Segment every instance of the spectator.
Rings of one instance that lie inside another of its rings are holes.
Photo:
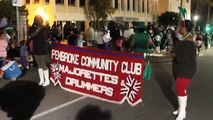
[[[71,28],[72,30],[71,25],[71,24],[68,20],[64,26],[63,30],[64,34],[64,38],[68,40],[69,35],[70,37]]]
[[[77,38],[77,46],[79,47],[83,47],[84,39],[83,41],[83,37],[80,33]]]
[[[95,35],[94,22],[90,22],[89,25],[89,27],[87,31],[87,46],[89,47],[93,47],[94,46],[93,43],[95,40]]]
[[[109,31],[105,29],[103,32],[102,40],[103,42],[103,49],[108,49],[109,43],[111,40],[111,38],[109,34]]]
[[[60,24],[57,24],[57,28],[56,37],[57,42],[58,41],[62,40],[62,29]]]
[[[114,21],[111,21],[108,26],[108,28],[110,31],[110,36],[112,40],[109,42],[109,46],[111,50],[115,50],[116,48],[116,40],[119,38],[120,34],[119,24]]]
[[[5,39],[6,35],[6,31],[4,29],[0,29],[0,68],[5,64],[5,60],[7,56],[7,51],[8,43]]]
[[[200,54],[200,49],[202,48],[203,42],[203,37],[202,33],[198,33],[196,36],[195,41],[197,49],[197,53],[198,57]]]
[[[57,38],[57,26],[55,20],[54,22],[51,29],[51,34],[52,40],[55,40],[56,42]]]
[[[28,53],[28,46],[26,44],[25,40],[21,40],[23,41],[20,41],[21,48],[20,49],[20,57],[21,57],[20,61],[22,65],[22,68],[25,69],[29,69]]]
[[[105,28],[101,27],[97,34],[97,40],[98,48],[100,49],[104,49],[103,45],[103,41],[104,29]]]
[[[8,35],[10,36],[11,40],[15,40],[14,39],[16,32],[15,27],[12,22],[12,18],[10,18],[12,17],[8,18],[8,24],[7,24],[5,29],[6,29]]]
[[[121,38],[117,39],[116,44],[117,47],[116,48],[117,51],[121,51],[122,50],[123,40],[121,36],[119,37]]]
[[[17,47],[15,42],[11,42],[9,46],[9,48],[7,52],[7,56],[10,60],[14,60],[15,58],[16,56],[17,58],[17,54],[19,54],[17,50]]]
[[[77,44],[77,42],[78,34],[81,32],[76,28],[76,24],[74,23],[71,24],[71,29],[70,34],[68,38],[68,44],[71,45],[75,45],[76,47]]]
[[[149,51],[149,45],[155,46],[149,34],[144,32],[146,31],[146,27],[144,24],[144,23],[138,23],[138,26],[137,24],[135,33],[134,37],[135,45],[134,51],[137,52],[143,52],[144,54],[145,57],[146,55]]]
[[[160,51],[160,48],[161,40],[163,36],[162,31],[161,33],[160,29],[156,29],[154,36],[154,42],[156,47],[156,51],[159,55]]]

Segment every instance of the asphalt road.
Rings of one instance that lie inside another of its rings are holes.
[[[36,111],[32,119],[33,120],[75,120],[75,117],[79,110],[86,105],[91,104],[100,106],[104,110],[109,109],[112,114],[113,120],[175,120],[175,116],[172,113],[177,105],[176,95],[174,91],[174,82],[171,71],[171,64],[170,59],[161,57],[162,58],[153,58],[152,61],[153,73],[151,81],[143,81],[143,102],[133,107],[131,107],[126,101],[123,105],[114,104],[75,94],[64,91],[59,86],[55,86],[52,84],[46,88],[46,95],[42,102]],[[188,90],[188,99],[187,116],[185,120],[213,120],[212,114],[213,104],[213,47],[210,50],[202,52],[202,56],[198,57],[198,70],[196,75],[192,81],[190,86]],[[17,80],[27,80],[38,81],[38,76],[36,68],[32,67],[25,73],[27,74]],[[0,111],[0,120],[10,120],[4,112]],[[0,88],[6,84],[11,81],[5,80],[0,80]]]

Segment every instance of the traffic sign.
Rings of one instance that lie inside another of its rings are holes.
[[[22,0],[12,0],[13,7],[14,6],[20,6],[21,8],[22,4]]]

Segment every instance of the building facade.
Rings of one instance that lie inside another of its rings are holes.
[[[156,17],[158,13],[158,0],[113,0],[113,4],[112,6],[117,9],[116,10],[115,14],[113,14],[114,19],[119,22],[127,22],[138,21],[147,23],[148,22],[154,22],[156,21]]]
[[[23,2],[26,6],[29,12],[28,19],[28,24],[32,26],[34,16],[37,15],[41,15],[45,21],[50,23],[51,26],[55,20],[56,21],[60,22],[59,21],[63,23],[67,21],[72,21],[76,22],[79,27],[84,26],[86,29],[88,25],[88,21],[85,16],[84,11],[84,6],[87,5],[88,0],[24,0]],[[112,0],[112,6],[117,9],[116,10],[116,11],[109,20],[112,19],[116,20],[118,22],[127,22],[138,21],[142,21],[146,23],[148,22],[152,22],[156,21],[157,16],[158,12],[158,0]]]
[[[187,12],[186,19],[189,19],[190,21],[191,17],[191,0],[163,0],[158,0],[158,6],[159,4],[158,10],[158,14],[160,15],[165,12],[168,11],[178,12],[177,13],[179,12],[178,6],[179,8],[181,5],[181,1],[182,1],[182,7],[183,7],[185,8]]]

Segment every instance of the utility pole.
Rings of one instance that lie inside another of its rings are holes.
[[[194,20],[194,24],[196,30],[197,25],[198,13],[197,15],[198,11],[198,5],[200,0],[197,0],[195,13],[194,17],[195,19]],[[196,19],[196,17],[197,17],[197,18]]]
[[[200,1],[201,0],[197,0],[196,7],[195,15],[197,15],[198,11],[198,5]]]
[[[180,3],[180,7],[183,7],[183,1],[181,0]]]
[[[182,20],[182,16],[180,11],[179,14],[179,21],[178,26],[181,22]],[[183,5],[183,1],[181,0],[180,0],[180,7],[181,9]]]

